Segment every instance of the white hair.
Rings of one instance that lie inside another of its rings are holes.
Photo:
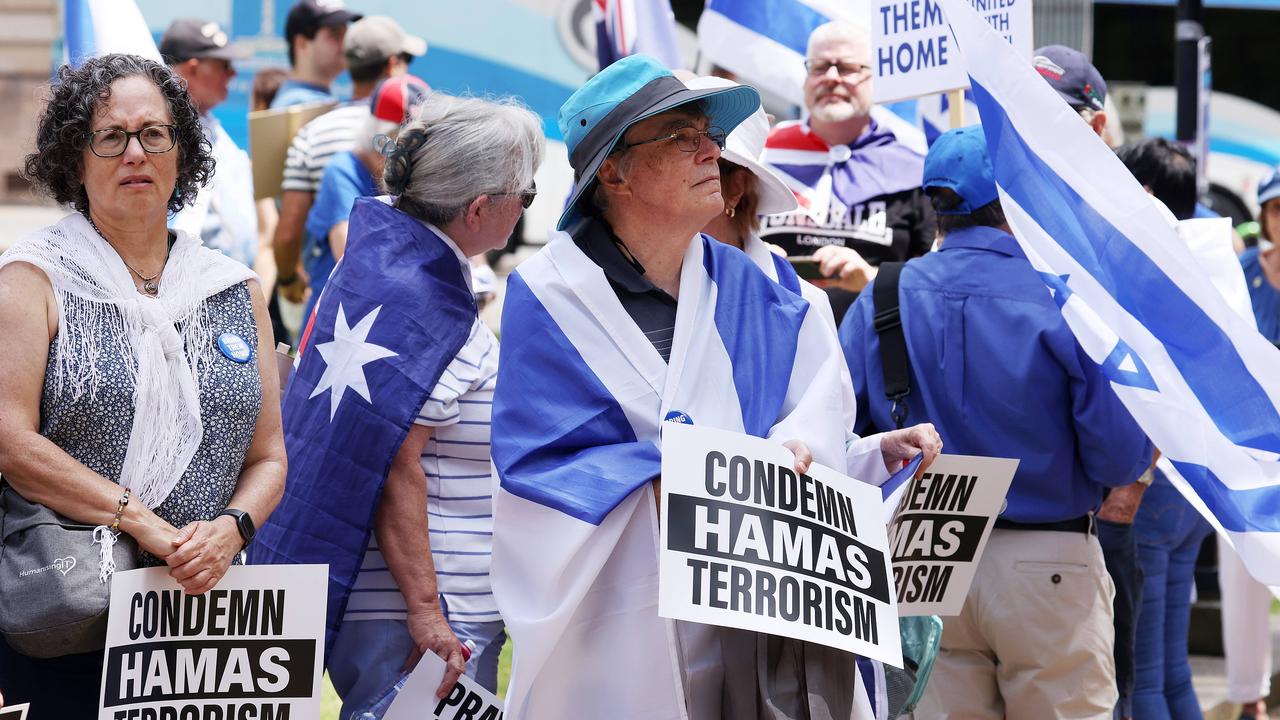
[[[812,57],[813,50],[816,45],[836,40],[842,40],[858,44],[870,50],[870,28],[868,24],[860,20],[846,19],[838,19],[826,23],[816,28],[809,36],[806,51],[807,56]]]
[[[430,94],[422,104],[416,117],[401,129],[397,143],[399,147],[386,164],[384,179],[386,187],[413,208],[422,219],[437,225],[443,225],[454,219],[473,200],[481,195],[519,192],[530,187],[544,152],[544,141],[541,120],[514,97],[491,100],[455,97],[436,92]]]

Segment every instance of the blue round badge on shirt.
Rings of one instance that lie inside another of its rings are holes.
[[[694,424],[690,416],[681,411],[676,410],[672,410],[665,416],[664,421],[692,425]]]
[[[219,349],[225,357],[237,363],[247,363],[252,357],[252,347],[241,337],[233,333],[223,333],[218,337],[217,342]]]

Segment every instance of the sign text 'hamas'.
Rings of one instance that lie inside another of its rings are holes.
[[[1018,462],[1008,459],[950,455],[942,455],[920,476],[907,482],[898,494],[897,509],[889,533],[894,584],[899,611],[903,615],[959,615],[991,527],[1002,506]]]

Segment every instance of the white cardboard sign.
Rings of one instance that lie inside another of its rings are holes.
[[[780,635],[831,646],[901,667],[902,660],[897,612],[890,577],[887,538],[881,512],[881,490],[814,463],[805,475],[795,473],[792,452],[772,441],[716,429],[667,422],[663,428],[661,545],[659,574],[659,614],[664,617]]]
[[[15,705],[7,706],[0,710],[0,720],[24,720],[26,719],[30,704],[28,703],[23,703]]]
[[[870,23],[872,32],[871,62],[874,81],[874,102],[885,103],[968,87],[969,82],[958,46],[937,0],[875,0],[871,5]],[[967,0],[977,11],[1030,62],[1033,50],[1032,0]]]
[[[325,629],[327,565],[232,566],[214,589],[199,596],[187,595],[163,566],[116,573],[113,577],[100,705],[99,720],[174,720],[253,717],[257,720],[319,717]]]
[[[387,711],[384,720],[502,720],[504,716],[503,705],[496,697],[466,675],[462,676],[444,699],[437,699],[435,693],[447,669],[445,661],[430,652],[423,656]]]
[[[1016,459],[953,455],[940,455],[926,471],[903,486],[889,533],[894,582],[899,612],[902,616],[934,615],[959,616],[996,517],[1001,512],[1008,489],[1018,464]]]

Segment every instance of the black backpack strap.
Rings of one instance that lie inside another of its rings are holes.
[[[884,262],[879,265],[873,288],[874,328],[879,338],[880,355],[886,398],[891,402],[891,415],[899,430],[904,427],[908,412],[905,399],[910,393],[910,364],[899,309],[899,278],[905,262]]]

